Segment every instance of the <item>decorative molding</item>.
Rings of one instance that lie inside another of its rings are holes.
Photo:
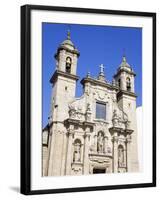
[[[87,82],[89,82],[93,85],[99,85],[108,89],[114,90],[118,91],[120,89],[116,86],[113,86],[113,85],[106,82],[103,82],[96,79],[90,78],[92,77],[86,77],[88,78],[84,78],[81,80],[81,84],[83,85]]]
[[[58,76],[61,76],[75,80],[75,81],[79,80],[79,77],[73,74],[67,73],[60,70],[56,70],[52,76],[50,80],[50,83],[54,84],[54,83]]]

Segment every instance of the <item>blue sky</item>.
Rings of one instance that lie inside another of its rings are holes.
[[[65,24],[42,23],[42,75],[43,105],[42,124],[43,128],[48,122],[48,117],[50,109],[51,91],[51,85],[49,82],[50,79],[55,70],[55,62],[54,55],[60,43],[66,39],[68,27],[70,27],[71,35],[71,39],[74,44],[80,52],[80,56],[78,60],[77,74],[80,78],[77,84],[76,96],[81,96],[82,92],[82,87],[79,81],[84,77],[85,77],[88,71],[90,72],[91,76],[96,77],[98,74],[100,69],[99,66],[101,63],[105,65],[105,70],[106,79],[111,82],[112,80],[112,76],[115,74],[116,70],[121,62],[123,54],[125,53],[127,61],[132,67],[136,74],[135,83],[135,89],[137,96],[137,106],[142,106],[142,29],[140,28],[119,27],[103,26],[78,25],[74,24],[69,25]]]

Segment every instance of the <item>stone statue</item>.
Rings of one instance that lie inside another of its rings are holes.
[[[124,152],[123,148],[119,148],[118,151],[118,163],[119,167],[123,167],[124,165]]]
[[[114,109],[113,114],[113,118],[118,118],[118,114],[116,109]]]
[[[91,106],[89,102],[87,105],[87,111],[91,111]]]
[[[119,119],[118,114],[116,109],[114,109],[113,114],[112,123],[113,121],[113,126],[115,127],[119,125]]]
[[[80,153],[81,148],[80,143],[76,143],[74,147],[74,157],[73,158],[74,162],[80,162],[81,158],[81,151]]]
[[[76,108],[74,106],[70,105],[69,106],[69,117],[72,118],[76,118]]]
[[[102,132],[99,132],[97,142],[97,149],[99,153],[103,153],[103,136]]]
[[[91,121],[91,113],[92,115],[91,110],[90,103],[87,104],[86,115],[86,121]]]

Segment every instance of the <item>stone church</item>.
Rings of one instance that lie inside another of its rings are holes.
[[[51,110],[48,122],[42,133],[42,176],[86,175],[88,174],[109,173],[138,172],[137,132],[136,109],[136,98],[134,80],[136,75],[131,66],[127,63],[125,55],[122,59],[121,63],[117,69],[116,73],[113,77],[112,83],[108,82],[105,77],[104,68],[102,64],[100,66],[100,71],[96,78],[91,76],[89,72],[81,81],[83,89],[83,95],[77,98],[75,97],[76,87],[76,83],[79,78],[77,75],[77,64],[80,53],[71,40],[70,36],[70,32],[68,32],[67,37],[59,46],[55,55],[56,64],[56,68],[50,80],[52,86],[51,103]]]

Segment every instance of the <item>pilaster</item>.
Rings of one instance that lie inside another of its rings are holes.
[[[113,145],[113,172],[116,173],[118,172],[118,136],[117,135],[119,134],[115,133],[114,134],[112,139]]]
[[[71,170],[72,156],[72,139],[74,134],[74,130],[70,129],[69,129],[67,133],[68,139],[67,155],[66,162],[66,175],[70,175],[71,174]]]
[[[89,129],[86,129],[86,131],[84,137],[84,174],[89,174],[89,142],[90,134]]]
[[[126,143],[126,164],[127,172],[131,172],[132,171],[131,168],[131,158],[130,160],[131,156],[131,141],[130,136],[127,136]]]

